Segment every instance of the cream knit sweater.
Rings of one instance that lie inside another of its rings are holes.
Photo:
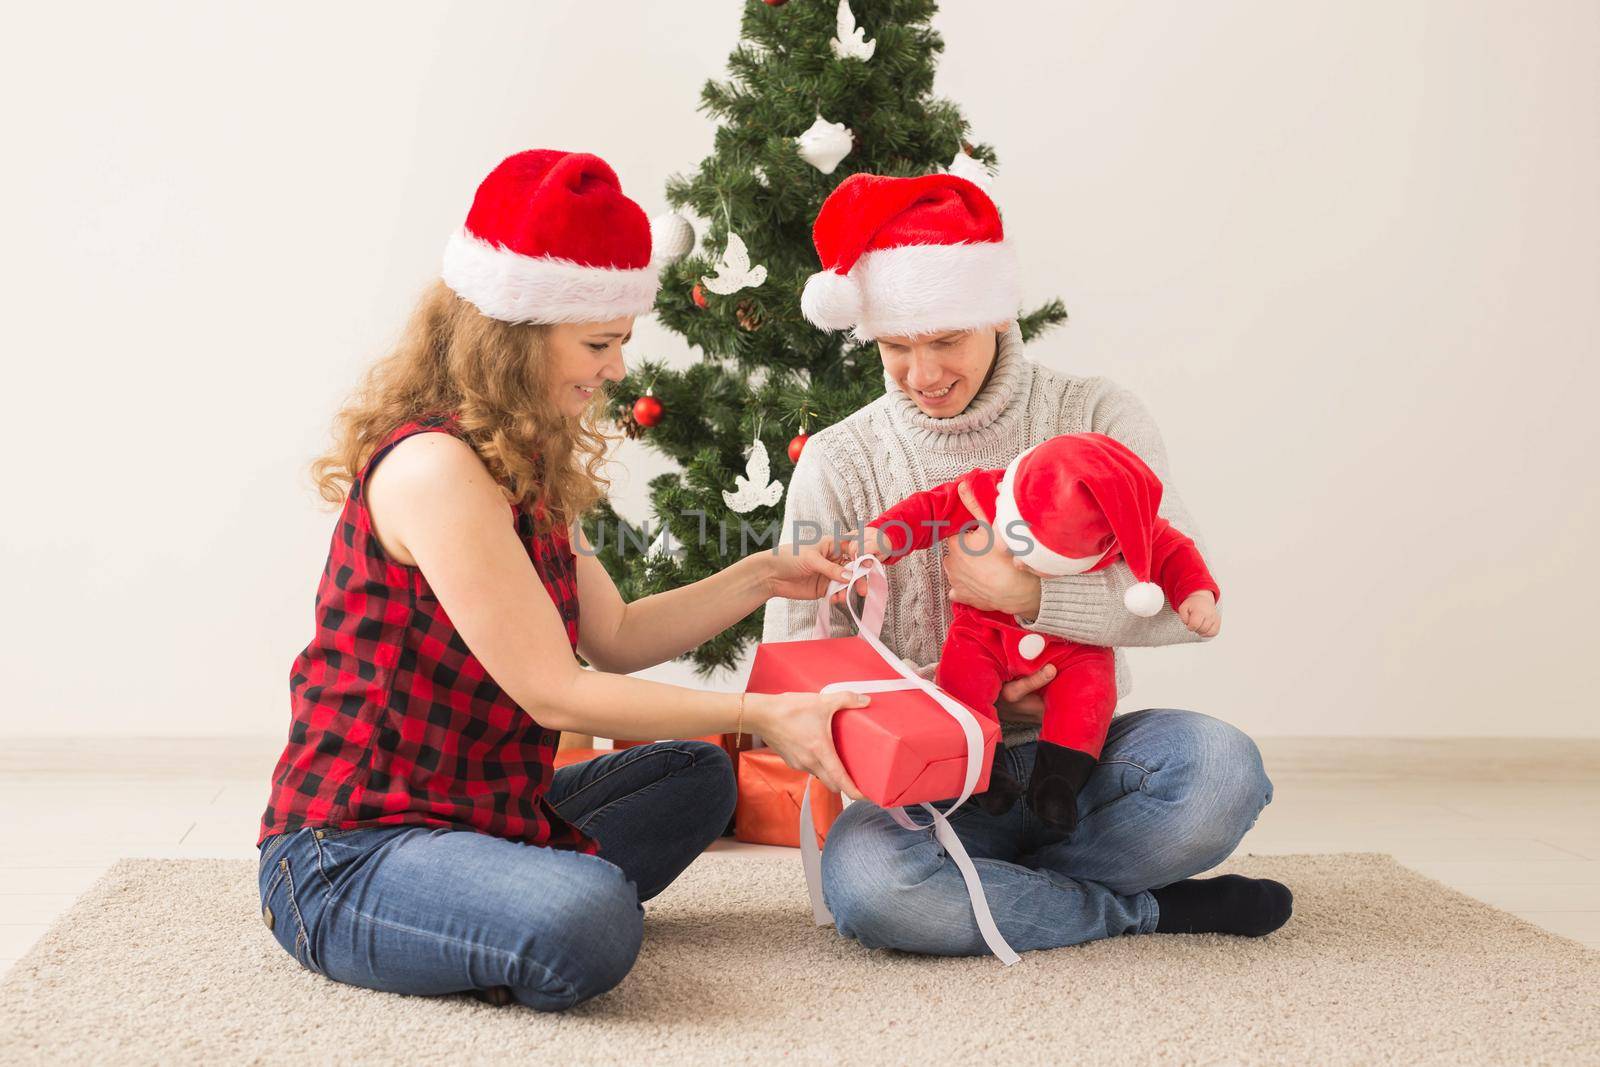
[[[857,528],[912,493],[927,490],[977,468],[1002,468],[1022,450],[1056,434],[1093,431],[1119,439],[1143,459],[1165,484],[1159,514],[1205,549],[1200,537],[1171,480],[1165,447],[1155,422],[1133,393],[1103,378],[1066,375],[1028,361],[1019,332],[1014,328],[1000,339],[997,367],[981,392],[961,414],[950,418],[929,418],[890,380],[884,396],[810,438],[789,482],[783,527],[786,540],[794,536],[796,522],[814,523],[824,533]],[[1129,669],[1119,646],[1156,646],[1201,640],[1183,626],[1170,603],[1156,616],[1143,619],[1125,610],[1122,593],[1134,580],[1127,565],[1120,561],[1099,572],[1043,580],[1039,618],[1018,624],[1080,643],[1115,647],[1119,699],[1130,691]],[[889,569],[890,591],[883,629],[885,645],[930,677],[951,621],[941,557],[945,545],[935,544],[931,549],[915,552]],[[766,604],[764,641],[796,640],[813,636],[818,602],[775,599]],[[838,607],[831,609],[830,630],[835,637],[852,633],[849,617]],[[1004,733],[1008,745],[1033,740],[1038,730],[1011,724]]]

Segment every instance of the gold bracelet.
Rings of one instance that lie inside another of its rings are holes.
[[[736,745],[740,736],[742,736],[742,722],[745,711],[746,692],[740,694],[738,715],[736,721],[735,740]]]

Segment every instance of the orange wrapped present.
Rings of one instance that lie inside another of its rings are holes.
[[[734,819],[736,838],[741,841],[799,848],[799,823],[801,804],[809,777],[806,773],[789,768],[775,751],[763,748],[743,751],[738,761],[738,796]],[[824,842],[829,829],[842,810],[842,797],[817,781],[811,781],[812,823],[819,849]]]
[[[754,745],[754,735],[747,733],[726,733],[721,736],[721,744],[733,762],[736,770],[741,754],[752,749]]]

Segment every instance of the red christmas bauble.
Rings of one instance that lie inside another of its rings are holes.
[[[792,462],[797,462],[809,438],[807,433],[802,432],[791,440],[787,448],[788,455]]]
[[[708,304],[705,294],[701,285],[697,283],[694,286],[691,293],[693,301],[697,307],[704,309]]]
[[[783,6],[788,0],[764,0],[770,6]]]
[[[660,401],[651,395],[640,396],[635,402],[632,409],[633,417],[641,426],[651,427],[657,424],[661,419],[664,409]]]

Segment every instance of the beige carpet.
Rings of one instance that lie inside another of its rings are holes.
[[[1260,941],[1202,936],[1127,936],[1029,957],[1009,970],[988,959],[931,959],[864,950],[810,924],[798,859],[712,855],[703,859],[648,911],[645,948],[635,970],[616,991],[561,1017],[483,1005],[467,998],[410,998],[343,987],[302,970],[274,943],[258,919],[252,865],[237,861],[123,861],[113,868],[0,983],[0,1063],[514,1063],[959,1063],[982,1067],[1035,1063],[1600,1063],[1600,955],[1435,883],[1379,854],[1237,857],[1223,869],[1279,878],[1296,892],[1296,916],[1281,932]]]

